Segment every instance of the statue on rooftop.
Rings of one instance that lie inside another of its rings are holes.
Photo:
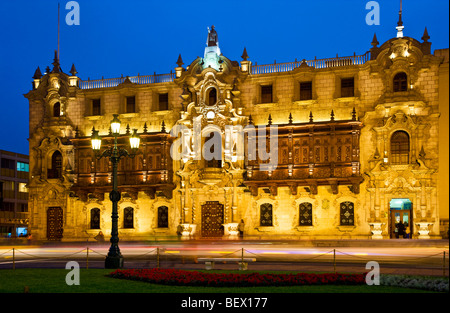
[[[208,26],[208,34],[207,45],[208,47],[213,46],[217,46],[218,40],[218,36],[216,31],[214,25],[212,25],[210,30]]]

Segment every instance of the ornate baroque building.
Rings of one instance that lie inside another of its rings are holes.
[[[241,62],[230,60],[220,52],[217,33],[213,26],[209,32],[204,54],[185,67],[180,54],[174,73],[98,80],[80,80],[74,65],[69,74],[62,72],[56,53],[52,69],[48,68],[42,76],[39,66],[34,76],[33,89],[26,94],[30,110],[30,173],[29,192],[30,232],[39,240],[85,240],[101,231],[109,236],[111,228],[111,165],[107,159],[96,160],[89,139],[94,127],[103,137],[103,147],[111,146],[113,138],[109,129],[113,114],[119,114],[122,126],[119,144],[125,147],[131,129],[138,129],[141,145],[136,157],[120,160],[118,176],[121,198],[119,205],[119,235],[122,240],[141,240],[174,237],[179,231],[184,238],[236,238],[238,221],[245,221],[245,238],[332,239],[386,239],[399,237],[395,227],[400,220],[406,225],[406,238],[441,238],[448,230],[448,110],[448,49],[432,51],[426,28],[421,41],[403,35],[401,26],[397,36],[380,45],[374,35],[370,50],[362,55],[298,61],[280,64],[256,65],[244,50]],[[210,160],[205,157],[206,150],[217,155]],[[219,145],[209,143],[213,138],[219,138]]]

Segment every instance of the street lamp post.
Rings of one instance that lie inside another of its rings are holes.
[[[114,138],[114,146],[106,149],[100,153],[101,143],[101,138],[99,135],[99,131],[94,128],[92,132],[91,142],[96,158],[99,159],[105,157],[109,158],[112,164],[112,182],[113,188],[110,194],[110,199],[112,202],[112,213],[111,217],[112,221],[111,238],[110,240],[111,244],[108,254],[105,260],[105,268],[112,269],[123,268],[123,257],[120,251],[118,243],[119,242],[118,229],[118,202],[121,197],[118,187],[117,170],[118,164],[121,158],[128,157],[134,157],[139,147],[140,139],[135,128],[130,138],[131,154],[125,149],[117,147],[117,140],[120,133],[120,121],[118,118],[118,114],[114,114],[111,123],[111,132]]]

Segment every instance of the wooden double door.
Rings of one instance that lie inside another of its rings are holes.
[[[47,211],[47,239],[50,240],[60,240],[63,236],[63,211],[61,207],[49,207]]]
[[[224,205],[217,201],[208,201],[202,205],[202,220],[201,224],[202,228],[201,231],[202,237],[222,237],[224,234],[224,225],[223,227],[224,219]]]

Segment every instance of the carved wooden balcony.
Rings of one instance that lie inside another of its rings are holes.
[[[169,134],[162,132],[155,133],[146,133],[140,134],[141,142],[139,150],[134,158],[125,158],[120,160],[118,167],[118,188],[121,193],[125,193],[132,198],[136,199],[139,191],[143,191],[149,196],[154,199],[157,194],[163,195],[168,198],[172,198],[172,191],[175,187],[173,180],[172,160],[170,156],[170,147],[172,140]],[[108,158],[96,159],[91,146],[90,137],[73,138],[75,150],[74,179],[74,183],[71,189],[79,197],[83,200],[87,199],[89,195],[94,196],[99,199],[104,200],[102,194],[111,192],[112,187],[112,165]],[[128,136],[125,135],[118,138],[118,146],[126,149],[128,145]],[[114,141],[113,137],[103,137],[102,149],[112,146]]]
[[[346,185],[355,193],[359,193],[359,186],[363,179],[360,173],[360,152],[359,143],[362,124],[354,116],[353,120],[312,122],[306,123],[293,123],[278,125],[277,150],[278,161],[276,166],[267,168],[269,160],[263,161],[255,157],[249,158],[247,149],[247,171],[244,183],[249,187],[253,195],[258,195],[258,188],[263,187],[269,188],[272,194],[277,195],[277,187],[289,187],[293,195],[297,193],[297,187],[306,187],[313,194],[317,194],[317,186],[330,186],[333,193],[338,194],[338,185]],[[248,135],[257,140],[267,140],[267,136],[260,136],[256,132]],[[269,143],[266,143],[267,151],[269,151]],[[269,135],[269,126],[265,132]],[[255,155],[259,155],[258,147]]]

